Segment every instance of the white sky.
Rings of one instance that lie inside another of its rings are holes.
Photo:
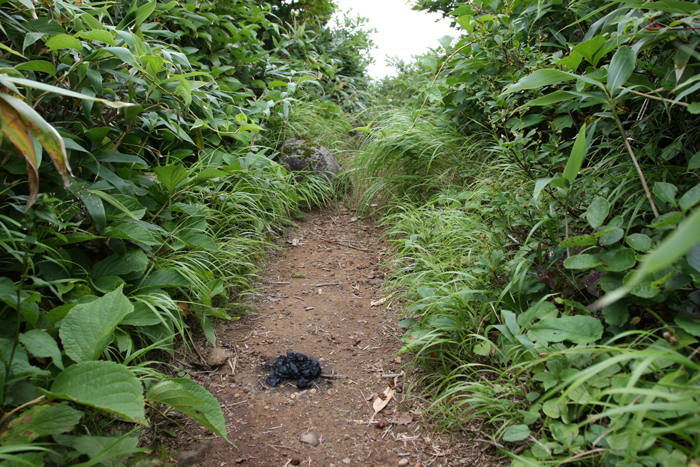
[[[351,16],[359,15],[369,19],[368,27],[378,30],[372,37],[377,47],[371,52],[376,62],[369,67],[368,72],[371,77],[378,78],[395,74],[393,69],[386,66],[386,57],[397,56],[409,62],[412,56],[440,47],[438,39],[446,35],[457,37],[457,31],[449,27],[450,20],[442,20],[436,24],[435,20],[441,18],[440,14],[412,10],[408,0],[334,0],[342,12],[352,9]]]

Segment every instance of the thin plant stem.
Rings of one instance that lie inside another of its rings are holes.
[[[656,207],[644,175],[632,148],[629,142],[627,134],[623,127],[618,115],[614,110],[613,115],[624,142],[639,176],[645,192],[655,216],[658,217],[659,213]]]

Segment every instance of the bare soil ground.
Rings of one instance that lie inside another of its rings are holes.
[[[191,376],[214,394],[221,403],[232,445],[219,438],[202,441],[209,433],[192,421],[186,425],[190,435],[183,435],[176,445],[178,465],[225,466],[378,466],[486,466],[499,465],[491,455],[498,455],[490,444],[469,439],[465,434],[444,434],[433,432],[421,422],[421,404],[404,399],[410,376],[405,374],[405,356],[399,356],[401,330],[395,324],[401,319],[400,310],[380,304],[385,274],[380,264],[388,248],[370,222],[356,219],[351,211],[328,210],[309,214],[286,236],[284,249],[272,253],[255,302],[255,311],[237,321],[219,323],[217,330],[219,345],[232,351],[230,362],[213,371],[192,371]],[[320,361],[323,377],[313,381],[312,389],[299,390],[293,382],[286,382],[272,389],[264,381],[271,372],[263,368],[290,350],[303,353]],[[388,388],[395,391],[385,407],[374,417],[373,405]],[[319,439],[316,446],[299,441],[303,434],[312,438],[311,432]],[[202,347],[201,353],[206,356],[209,350]]]

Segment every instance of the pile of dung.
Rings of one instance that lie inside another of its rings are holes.
[[[310,380],[319,377],[321,373],[321,368],[319,362],[301,353],[297,353],[288,351],[286,356],[279,356],[274,365],[266,365],[265,370],[274,370],[274,373],[266,379],[267,384],[274,387],[286,380],[297,380],[297,387],[300,389],[307,389],[312,386]]]

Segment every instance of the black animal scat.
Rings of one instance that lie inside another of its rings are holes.
[[[319,377],[321,373],[321,368],[319,362],[301,353],[288,351],[286,356],[279,356],[274,365],[265,365],[265,369],[269,370],[273,370],[273,374],[268,377],[266,381],[269,386],[274,387],[278,385],[285,380],[297,380],[297,387],[300,389],[308,389],[311,385],[311,380]]]

